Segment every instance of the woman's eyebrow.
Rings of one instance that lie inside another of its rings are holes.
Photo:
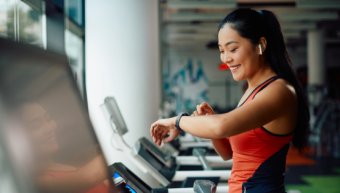
[[[236,41],[230,41],[226,43],[225,42],[224,46],[227,46],[233,43],[240,43]],[[219,47],[222,47],[220,46],[222,45],[218,44]]]

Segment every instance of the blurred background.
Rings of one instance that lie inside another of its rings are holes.
[[[235,107],[245,88],[245,83],[234,81],[230,73],[220,61],[217,43],[217,28],[220,21],[232,10],[239,7],[272,10],[280,21],[287,48],[293,64],[293,68],[308,98],[311,114],[311,127],[310,146],[301,156],[293,148],[288,155],[287,183],[289,188],[309,193],[330,192],[340,192],[340,109],[340,61],[340,0],[123,0],[0,0],[0,36],[8,39],[33,45],[66,55],[81,96],[90,115],[97,136],[109,163],[117,161],[112,150],[111,137],[112,130],[106,125],[99,106],[107,96],[114,96],[117,100],[130,131],[125,137],[126,141],[132,145],[141,135],[150,138],[148,130],[151,123],[158,118],[173,116],[183,111],[192,112],[198,103],[205,101],[212,105],[217,112],[227,112]],[[0,172],[5,165],[0,165]]]

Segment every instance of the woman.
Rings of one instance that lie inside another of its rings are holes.
[[[229,193],[253,192],[270,193],[278,193],[285,192],[284,183],[285,161],[290,142],[300,150],[306,145],[309,127],[309,114],[305,98],[290,66],[290,60],[286,50],[283,37],[278,20],[272,12],[264,10],[260,11],[249,9],[237,9],[225,17],[219,27],[218,40],[221,61],[229,66],[233,77],[235,81],[247,80],[248,87],[241,99],[237,108],[227,113],[219,114],[214,114],[213,109],[206,103],[199,104],[192,117],[182,113],[176,117],[158,120],[151,125],[150,131],[155,143],[159,145],[172,140],[177,137],[181,130],[199,137],[211,139],[216,151],[224,159],[233,159],[232,173],[229,181]]]

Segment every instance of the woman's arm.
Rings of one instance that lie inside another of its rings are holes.
[[[180,119],[180,127],[186,132],[190,133],[195,136],[203,138],[218,139],[238,134],[254,128],[260,127],[284,115],[292,114],[296,113],[296,101],[295,94],[286,84],[276,81],[261,92],[250,102],[234,110],[227,113],[217,115],[195,116],[185,116]],[[176,129],[175,125],[176,117],[159,120],[152,124],[150,131],[156,144],[160,145],[165,138],[165,142],[170,141],[177,136],[175,133]],[[292,123],[292,128],[295,126]],[[169,134],[169,137],[165,137]]]

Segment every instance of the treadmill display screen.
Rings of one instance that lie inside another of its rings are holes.
[[[114,172],[113,176],[112,177],[113,182],[115,186],[117,189],[116,188],[117,193],[136,193],[136,191],[129,186],[126,182],[126,181],[118,172]]]

